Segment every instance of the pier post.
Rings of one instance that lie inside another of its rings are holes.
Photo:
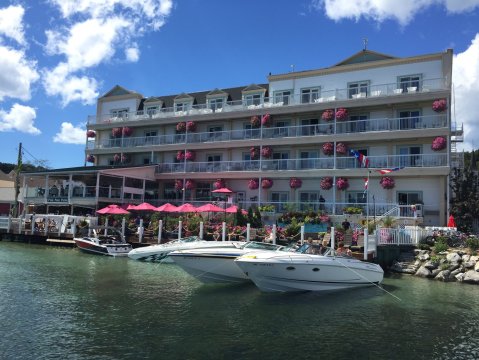
[[[160,219],[159,221],[158,234],[158,244],[160,244],[162,239],[162,232],[163,224],[163,220]]]
[[[302,224],[300,232],[301,234],[301,246],[304,242],[304,234],[305,226],[303,225]]]
[[[76,219],[74,219],[71,225],[72,235],[73,240],[76,236]],[[34,220],[34,216],[32,216],[32,230],[33,232]]]
[[[250,231],[251,227],[250,223],[247,223],[246,237],[246,241],[249,242],[250,240]]]
[[[124,240],[125,241],[126,241],[125,234],[126,224],[126,220],[124,216],[122,219],[122,223],[121,230],[122,236]]]
[[[226,222],[223,222],[222,225],[222,241],[225,241],[226,235]]]
[[[182,233],[182,222],[180,219],[178,229],[178,240],[181,239]]]
[[[140,219],[140,223],[138,229],[139,243],[142,243],[143,235],[143,219]]]
[[[12,226],[12,219],[10,214],[8,218],[7,232],[9,233]]]
[[[48,216],[45,218],[44,219],[44,232],[45,236],[47,236],[48,230],[49,220],[50,220]]]
[[[203,240],[204,234],[204,223],[202,222],[200,222],[199,237],[202,241]]]
[[[364,240],[365,238],[364,245],[364,260],[368,260],[368,248],[369,242],[368,233],[368,229],[367,226],[364,230]]]
[[[277,231],[276,224],[273,224],[272,231],[272,243],[275,244],[276,244],[276,235]]]
[[[335,228],[333,227],[331,227],[331,247],[334,251],[335,247]]]

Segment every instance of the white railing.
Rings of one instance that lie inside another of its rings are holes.
[[[428,235],[428,231],[424,229],[415,226],[400,228],[377,228],[376,233],[377,241],[378,245],[411,245],[415,246],[423,239]]]

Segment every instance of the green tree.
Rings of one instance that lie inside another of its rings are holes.
[[[454,168],[450,184],[452,194],[450,204],[450,209],[451,213],[455,218],[456,223],[459,230],[465,232],[472,232],[473,228],[473,220],[479,218],[479,205],[478,182],[478,176],[476,171],[472,170],[470,166],[463,169]]]

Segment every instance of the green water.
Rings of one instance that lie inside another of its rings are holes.
[[[233,286],[203,285],[174,265],[144,263],[122,258],[113,258],[84,254],[74,249],[4,242],[0,243],[0,359],[288,359],[479,359],[479,287],[472,285],[439,282],[408,277],[384,279],[384,288],[402,300],[396,299],[375,287],[328,295],[311,293],[295,294],[262,294],[253,285]]]

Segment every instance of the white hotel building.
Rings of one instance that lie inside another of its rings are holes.
[[[94,204],[140,202],[144,200],[158,205],[167,202],[198,204],[211,201],[216,180],[223,179],[223,185],[234,191],[234,201],[243,206],[273,204],[278,213],[290,208],[303,209],[325,208],[330,214],[341,214],[344,207],[358,204],[371,215],[379,216],[402,205],[400,215],[409,215],[410,204],[422,204],[419,216],[425,225],[445,225],[448,214],[450,168],[461,165],[454,143],[461,141],[462,133],[451,117],[451,99],[452,49],[441,53],[398,58],[367,50],[363,50],[331,67],[312,70],[269,75],[268,83],[200,92],[150,97],[117,86],[98,99],[97,113],[88,119],[89,136],[86,143],[86,158],[94,164],[81,170],[93,174],[89,184],[82,175],[85,188],[92,187],[92,192],[71,189],[66,194],[69,205],[87,196]],[[360,162],[350,153],[351,149],[368,157],[370,170],[360,166]],[[55,175],[72,183],[80,178],[65,169]],[[376,169],[404,167],[387,175],[381,175]],[[390,176],[394,182],[379,183],[384,176]],[[119,179],[113,184],[105,181],[105,176]],[[369,174],[369,190],[365,192],[364,183]],[[331,186],[320,186],[329,178]],[[49,187],[54,174],[44,183]],[[291,187],[291,178],[300,179],[292,182],[298,187]],[[341,179],[347,179],[348,188]],[[320,204],[320,195],[326,200]]]

